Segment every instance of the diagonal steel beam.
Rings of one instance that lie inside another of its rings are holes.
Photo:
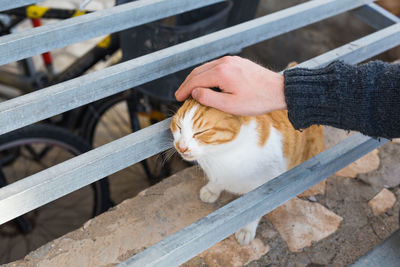
[[[353,13],[359,18],[367,24],[376,29],[379,30],[392,25],[400,22],[400,18],[391,13],[385,9],[381,7],[376,4],[372,3],[361,7],[354,10]]]
[[[234,51],[287,32],[338,14],[367,3],[372,2],[371,0],[317,0],[308,2],[244,23],[147,55],[59,84],[4,102],[0,104],[0,134],[10,131],[64,112],[144,83]]]
[[[9,185],[0,189],[0,224],[3,223],[65,195],[124,168],[160,152],[172,147],[171,137],[169,129],[169,119],[139,131],[100,147],[62,163]],[[389,27],[383,30],[336,49],[299,65],[303,67],[321,67],[337,59],[354,64],[380,53],[379,49],[387,48],[388,41],[391,45],[400,45],[400,37],[395,40],[388,38],[393,33]]]
[[[81,16],[75,17],[39,27],[20,32],[7,35],[0,37],[0,65],[12,62],[38,54],[60,48],[78,42],[84,41],[96,37],[130,28],[197,8],[224,1],[225,0],[204,0],[200,1],[196,0],[141,0],[120,5]]]
[[[338,144],[268,182],[256,189],[231,202],[223,207],[174,234],[118,265],[122,267],[163,266],[178,266],[208,248],[237,231],[245,225],[273,210],[282,204],[338,171],[353,161],[385,143],[387,139],[379,141],[356,133]]]
[[[21,7],[27,5],[33,4],[39,1],[37,0],[12,0],[14,1],[6,0],[0,0],[0,12],[5,10],[9,10],[14,8]]]

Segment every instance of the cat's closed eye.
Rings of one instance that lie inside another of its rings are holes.
[[[200,131],[193,134],[193,138],[194,138],[204,133],[209,131],[211,129],[205,129],[207,130]]]

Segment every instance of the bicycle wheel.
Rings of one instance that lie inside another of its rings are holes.
[[[22,258],[29,252],[52,240],[80,227],[89,219],[105,211],[112,206],[109,196],[108,180],[105,178],[101,180],[25,214],[0,226],[0,264],[8,262]],[[0,188],[16,181],[90,150],[91,146],[81,138],[59,127],[44,124],[29,126],[0,136]]]
[[[91,143],[93,147],[97,147],[122,137],[134,131],[164,119],[164,115],[160,111],[143,112],[140,107],[143,103],[139,101],[132,100],[132,92],[125,92],[94,103],[89,105],[84,117],[83,122],[82,136]],[[171,157],[166,153],[160,153],[141,162],[133,165],[110,176],[110,192],[111,198],[115,203],[119,203],[128,198],[132,197],[149,186],[156,183],[175,172],[188,166],[182,160],[174,155]]]

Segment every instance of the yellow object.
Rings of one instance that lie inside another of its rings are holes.
[[[141,116],[148,117],[150,119],[157,120],[155,121],[160,121],[166,118],[164,114],[163,113],[159,111],[154,110],[152,111],[150,112],[152,113],[147,113],[141,112],[137,113]]]
[[[49,9],[49,7],[38,6],[34,5],[29,5],[26,10],[26,14],[28,18],[37,19],[43,17],[43,16]]]
[[[74,17],[80,16],[85,14],[87,12],[85,10],[77,9],[76,12],[71,16]]]
[[[110,44],[111,40],[111,36],[109,35],[106,37],[101,41],[97,44],[97,46],[103,48],[107,48]]]

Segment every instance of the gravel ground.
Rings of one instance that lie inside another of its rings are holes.
[[[262,258],[247,265],[252,267],[261,266],[347,266],[388,236],[399,227],[400,189],[400,176],[399,172],[400,144],[388,143],[379,149],[379,155],[381,162],[378,170],[359,175],[355,179],[332,176],[327,181],[327,189],[325,194],[317,197],[317,201],[343,218],[342,224],[335,233],[299,253],[290,253],[285,242],[269,222],[263,218],[260,224],[257,236],[271,246],[271,250]],[[349,14],[344,14],[261,43],[244,50],[243,55],[275,70],[282,70],[291,61],[301,62],[354,40],[373,32],[371,28]],[[367,203],[372,198],[386,185],[391,182],[398,185],[388,189],[396,195],[397,201],[393,209],[377,217],[373,215]],[[260,1],[259,16],[305,1],[271,0]],[[392,61],[400,58],[400,48],[398,47],[378,56],[379,60]]]
[[[353,262],[388,236],[399,227],[400,187],[398,186],[388,189],[396,195],[397,200],[393,209],[376,217],[372,213],[367,203],[372,198],[381,190],[381,186],[368,184],[358,178],[345,178],[333,176],[327,179],[327,189],[325,194],[317,197],[317,201],[343,218],[341,225],[335,233],[299,253],[290,253],[285,242],[269,222],[264,219],[260,224],[257,236],[272,248],[263,258],[246,265],[250,267],[263,266],[347,266]],[[390,143],[381,147],[379,154],[381,161],[381,165],[378,170],[371,172],[365,175],[374,176],[374,180],[381,180],[388,179],[387,172],[398,169],[399,163],[388,159],[400,159],[400,144]],[[392,174],[391,179],[400,183],[400,176],[398,172]]]

